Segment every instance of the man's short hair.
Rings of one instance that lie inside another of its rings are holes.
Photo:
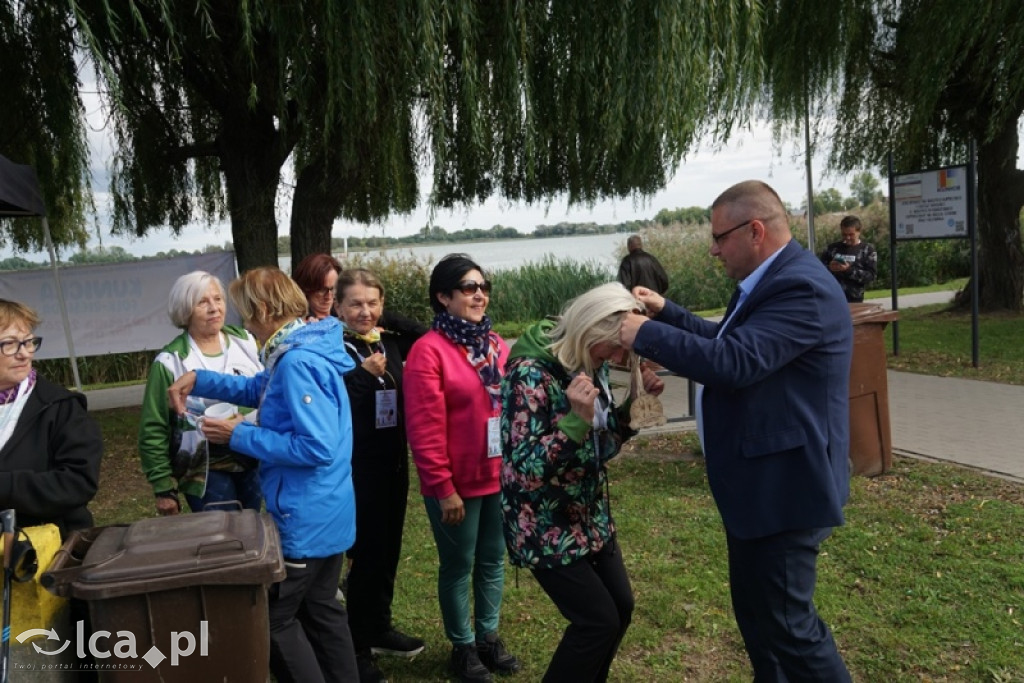
[[[848,215],[843,218],[840,223],[840,229],[852,227],[858,231],[862,230],[862,224],[860,219],[856,216],[852,215]]]

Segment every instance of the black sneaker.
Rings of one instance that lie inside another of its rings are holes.
[[[465,683],[492,683],[493,678],[490,672],[481,662],[478,655],[477,648],[473,643],[465,645],[454,645],[451,656],[449,666],[451,674],[459,681]]]
[[[376,667],[372,655],[368,652],[357,652],[356,657],[359,679],[359,683],[388,683],[387,679],[381,670]]]
[[[421,653],[425,648],[425,642],[421,639],[409,636],[391,628],[373,641],[370,650],[372,654],[408,658],[412,658]]]
[[[517,658],[508,652],[501,638],[495,633],[487,635],[483,641],[476,641],[476,647],[479,659],[488,669],[500,674],[511,674],[520,670],[521,665]]]

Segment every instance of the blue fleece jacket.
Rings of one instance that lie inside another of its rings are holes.
[[[261,460],[260,482],[268,510],[279,527],[284,557],[291,559],[328,557],[348,549],[355,541],[355,509],[351,470],[352,429],[350,404],[342,376],[355,365],[344,349],[341,324],[335,318],[328,318],[320,322],[303,325],[290,333],[266,363],[267,369],[251,378],[198,370],[194,394],[259,408],[259,425],[243,423],[234,428],[229,446],[235,451]]]

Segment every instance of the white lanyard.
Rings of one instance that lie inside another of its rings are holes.
[[[23,411],[24,405],[24,398],[27,392],[29,382],[28,377],[19,384],[18,392],[15,399],[3,407],[2,417],[0,417],[0,450],[4,447],[12,435],[18,419]]]
[[[221,349],[220,358],[220,368],[212,367],[207,364],[207,358],[212,358],[203,353],[189,333],[189,343],[191,348],[196,352],[198,360],[203,369],[205,369],[221,373],[225,373],[227,368],[227,356],[223,333],[218,333],[218,341]]]
[[[601,391],[598,396],[594,398],[594,417],[592,423],[592,427],[596,429],[608,429],[608,415],[610,410],[611,400],[611,391],[602,373],[598,372],[596,377]]]
[[[355,353],[361,363],[366,362],[366,357],[363,356],[355,346],[355,345],[348,341],[345,341],[345,346],[354,353]],[[386,351],[384,345],[378,341],[377,343],[380,352],[386,358]],[[383,376],[378,376],[377,378],[381,386],[386,386]]]

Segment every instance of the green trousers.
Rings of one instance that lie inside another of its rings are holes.
[[[505,546],[503,537],[500,492],[485,496],[463,499],[466,517],[460,525],[442,525],[440,503],[436,498],[423,497],[439,554],[438,593],[441,612],[447,638],[455,645],[471,644],[489,634],[497,632],[504,584],[505,562]],[[471,577],[474,602],[472,623],[469,601]]]

